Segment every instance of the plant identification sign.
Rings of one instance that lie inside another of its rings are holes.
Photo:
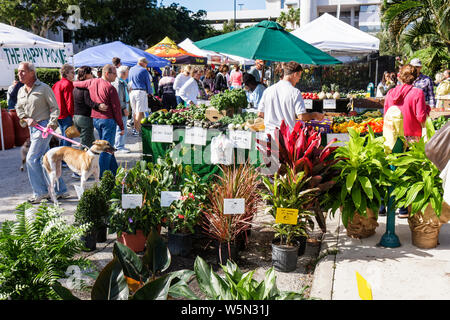
[[[206,146],[207,136],[207,130],[206,128],[196,127],[192,127],[190,128],[186,128],[185,131],[185,139],[184,143],[187,144],[199,145]]]
[[[151,141],[153,142],[172,143],[173,141],[173,126],[171,125],[152,125],[152,134]]]
[[[230,198],[228,199],[224,199],[224,214],[244,214],[245,212],[245,199],[243,198]]]
[[[232,142],[234,146],[234,148],[247,149],[251,149],[252,141],[252,132],[250,131],[236,130],[230,130],[229,133],[229,137]]]
[[[132,209],[143,206],[142,205],[143,195],[141,194],[122,194],[122,208],[125,209]]]
[[[297,224],[298,216],[298,209],[282,208],[277,208],[276,213],[276,217],[275,221],[276,223],[285,224],[290,224],[295,225]]]
[[[181,196],[181,192],[179,191],[161,191],[161,207],[169,207],[173,201],[174,201],[178,200]]]
[[[312,110],[313,108],[313,100],[311,99],[304,99],[304,103],[306,110]]]
[[[323,102],[323,109],[332,109],[332,110],[336,109],[336,100],[334,99],[324,99]]]
[[[348,142],[349,140],[349,134],[347,133],[338,133],[330,134],[332,133],[327,133],[327,145],[332,139],[336,138],[338,140],[331,146],[345,146],[345,142]]]

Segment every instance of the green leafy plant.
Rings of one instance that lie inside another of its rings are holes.
[[[273,223],[272,226],[275,231],[275,238],[280,238],[280,244],[293,245],[296,237],[301,236],[308,236],[307,231],[313,224],[311,218],[312,214],[305,208],[317,195],[320,190],[319,188],[306,188],[312,177],[307,178],[304,171],[295,173],[293,168],[287,167],[287,173],[280,176],[277,172],[272,181],[267,177],[263,175],[262,179],[265,189],[262,193],[262,198],[270,208],[268,212],[276,219],[276,214],[277,208],[284,208],[299,209],[297,220],[297,224],[287,224]]]
[[[79,201],[74,214],[75,222],[78,225],[89,224],[91,225],[90,230],[97,230],[105,225],[108,214],[109,209],[105,195],[100,187],[94,184],[91,188],[85,190]]]
[[[304,292],[305,288],[300,292],[292,292],[280,291],[276,285],[276,278],[274,269],[270,268],[265,274],[264,280],[260,282],[256,281],[253,277],[255,270],[243,273],[236,264],[228,260],[226,265],[221,265],[224,275],[221,276],[214,272],[211,267],[199,256],[195,259],[194,267],[195,279],[197,280],[200,290],[205,294],[207,299],[212,300],[305,300]],[[193,299],[190,291],[188,295],[182,295],[188,298]]]
[[[30,203],[23,203],[16,208],[16,221],[8,221],[3,223],[0,232],[0,299],[43,300],[57,298],[51,286],[57,283],[59,279],[65,278],[65,273],[68,267],[73,265],[84,268],[90,266],[86,258],[75,258],[82,250],[83,244],[79,239],[89,227],[85,225],[77,227],[69,224],[62,218],[63,209],[56,206],[50,206],[43,201],[38,208],[34,208]]]
[[[241,89],[236,89],[232,90],[225,90],[224,92],[214,95],[211,99],[211,106],[215,108],[220,111],[230,109],[232,109],[234,113],[238,113],[239,110],[247,108],[248,102],[246,95],[245,90]]]
[[[160,158],[155,164],[144,161],[138,161],[134,167],[129,170],[122,168],[119,169],[116,175],[116,187],[114,188],[110,202],[111,211],[109,222],[110,232],[116,232],[120,235],[121,232],[134,233],[139,229],[143,230],[144,234],[148,234],[152,228],[163,224],[163,221],[167,219],[167,208],[161,208],[161,191],[178,191],[182,180],[183,173],[190,169],[174,161],[170,156],[170,152],[167,152],[164,158]],[[142,206],[132,209],[123,209],[121,204],[122,194],[143,194],[143,199]]]
[[[184,179],[183,185],[181,187],[181,193],[182,195],[180,199],[173,202],[172,203],[168,211],[169,226],[170,232],[177,233],[177,232],[186,233],[194,233],[194,227],[200,223],[202,215],[201,214],[203,208],[208,201],[207,194],[209,190],[209,185],[201,180],[201,179],[197,173],[190,171]]]
[[[162,275],[160,274],[170,267],[171,260],[170,253],[160,235],[153,229],[147,240],[146,251],[142,259],[126,246],[118,242],[114,244],[112,261],[108,263],[98,276],[91,292],[91,300],[164,300],[171,296],[178,296],[182,292],[189,296],[193,296],[190,291],[186,282],[192,277],[193,272],[189,270],[181,270]],[[68,289],[59,284],[55,284],[53,288],[60,298],[67,300],[78,300]]]
[[[397,207],[407,207],[411,206],[411,216],[419,212],[424,212],[429,203],[438,217],[442,212],[443,194],[442,180],[439,176],[440,172],[434,164],[426,157],[425,150],[425,143],[423,137],[421,140],[412,144],[407,152],[397,154],[393,154],[389,155],[389,161],[396,168],[393,172],[393,181],[395,187],[391,195],[393,196]]]
[[[326,209],[330,208],[333,215],[339,207],[342,207],[342,218],[343,224],[347,227],[348,222],[352,220],[356,211],[364,217],[367,217],[367,208],[372,210],[376,216],[382,202],[382,198],[386,200],[388,189],[392,182],[390,178],[392,173],[386,158],[383,143],[385,138],[381,137],[376,138],[371,128],[369,126],[369,133],[365,136],[361,137],[354,129],[348,127],[349,135],[349,142],[335,151],[335,156],[343,159],[332,166],[340,171],[340,175],[334,179],[336,183],[326,194],[322,205]]]

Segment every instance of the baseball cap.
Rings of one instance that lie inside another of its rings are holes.
[[[411,60],[410,63],[413,66],[417,67],[421,67],[422,65],[421,60],[417,58],[415,58]]]

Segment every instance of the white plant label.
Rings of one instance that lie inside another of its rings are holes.
[[[143,195],[141,194],[122,194],[122,208],[125,209],[133,209],[137,207],[141,207],[142,205]]]
[[[230,199],[224,199],[224,214],[244,214],[245,212],[245,199],[241,198],[232,198]]]
[[[169,207],[173,201],[178,200],[181,196],[181,192],[177,191],[161,191],[161,207]]]
[[[199,145],[206,146],[207,136],[207,130],[206,128],[196,127],[192,127],[190,128],[186,128],[185,131],[185,139],[184,143],[187,144]]]
[[[324,99],[323,102],[323,109],[336,109],[336,100],[334,99]]]
[[[236,130],[230,130],[229,133],[229,137],[232,142],[234,146],[234,148],[245,149],[251,149],[252,141],[252,132],[250,131]]]
[[[329,133],[325,136],[327,136],[327,145],[332,139],[337,138],[337,141],[331,146],[345,146],[345,142],[348,142],[349,140],[349,134],[347,133],[335,133],[333,134]]]
[[[308,110],[312,110],[313,108],[313,100],[311,99],[305,99],[304,102],[305,108]]]
[[[173,126],[171,125],[152,125],[152,134],[151,141],[153,142],[172,143],[173,141]]]

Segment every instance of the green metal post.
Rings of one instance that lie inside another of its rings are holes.
[[[393,187],[389,187],[388,192],[388,198],[389,196],[388,204],[386,209],[387,213],[386,231],[378,244],[380,246],[394,248],[401,246],[401,244],[398,237],[395,233],[395,208],[393,204],[393,200],[394,200],[392,196],[390,196],[393,190]],[[403,144],[402,140],[398,139],[391,153],[398,153],[402,152],[403,148]],[[393,172],[396,169],[395,166],[389,166]]]

